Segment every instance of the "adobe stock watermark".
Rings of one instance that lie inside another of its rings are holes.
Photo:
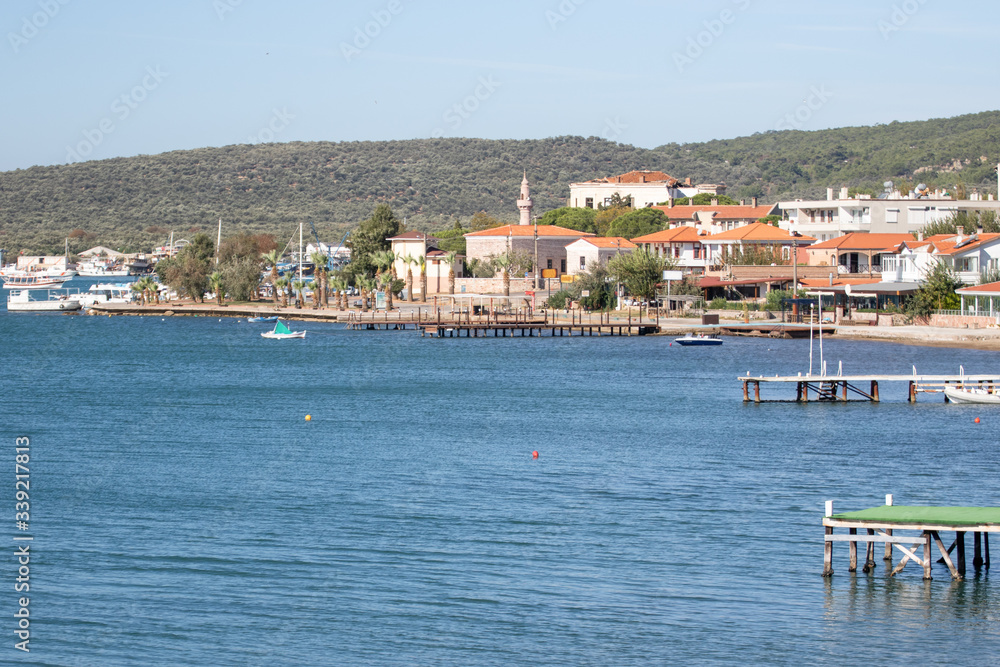
[[[66,5],[72,0],[40,0],[36,6],[40,9],[29,16],[23,17],[21,28],[18,32],[8,32],[8,39],[15,54],[32,39],[40,33],[61,10]]]
[[[118,128],[116,121],[123,122],[146,100],[151,92],[159,87],[168,74],[159,67],[147,66],[141,82],[114,100],[110,106],[110,115],[101,119],[94,128],[82,130],[83,139],[74,146],[67,145],[67,162],[78,162],[90,156],[106,137],[114,133]]]
[[[814,113],[820,110],[834,94],[821,84],[818,88],[813,85],[810,89],[809,94],[795,110],[778,119],[775,126],[776,131],[801,129],[805,123],[813,117]]]
[[[893,4],[891,13],[888,19],[879,19],[877,26],[885,41],[889,40],[891,33],[901,30],[909,21],[914,16],[918,13],[922,6],[926,4],[928,0],[906,0],[899,4]]]
[[[442,138],[446,133],[457,131],[466,120],[479,109],[482,103],[489,99],[502,84],[491,75],[487,77],[479,76],[479,84],[470,95],[448,108],[442,115],[442,120],[447,124],[447,128],[435,128],[431,135],[434,138]]]
[[[604,128],[601,134],[601,138],[609,141],[618,142],[618,141],[622,134],[629,126],[623,123],[619,115],[612,119],[606,119]]]
[[[381,35],[383,30],[390,25],[394,17],[399,15],[404,9],[400,0],[390,0],[384,9],[371,12],[372,20],[365,23],[363,27],[355,27],[354,38],[351,43],[341,42],[340,47],[343,57],[349,62],[354,58],[361,55],[364,50],[371,44],[374,39]]]
[[[290,123],[296,117],[285,108],[279,109],[273,108],[271,117],[265,126],[261,127],[256,134],[248,137],[247,143],[252,144],[273,142],[276,136],[291,124]]]
[[[716,18],[702,22],[705,28],[692,37],[688,38],[686,47],[681,51],[674,51],[673,58],[678,73],[683,74],[685,70],[692,65],[724,34],[726,27],[736,22],[738,14],[730,9],[723,9]],[[732,4],[740,11],[746,11],[751,6],[751,0],[732,0]]]
[[[243,3],[243,0],[213,0],[213,7],[220,21],[225,21],[226,15],[232,12]]]
[[[556,30],[559,24],[567,21],[577,10],[577,8],[586,2],[586,0],[562,0],[555,10],[546,10],[545,17],[552,31]]]

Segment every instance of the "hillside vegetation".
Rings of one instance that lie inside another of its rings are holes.
[[[178,238],[213,229],[221,216],[226,232],[269,232],[284,240],[297,233],[298,222],[314,222],[323,241],[334,242],[368,216],[378,203],[388,203],[409,229],[436,230],[467,222],[479,210],[506,222],[514,220],[522,171],[527,169],[538,215],[566,204],[570,183],[640,169],[662,170],[694,182],[724,182],[735,199],[759,196],[766,201],[805,196],[822,196],[828,186],[878,192],[884,180],[974,189],[996,193],[995,165],[1000,151],[1000,111],[946,119],[810,132],[770,132],[736,139],[687,144],[669,144],[650,150],[594,138],[560,137],[538,140],[439,139],[379,142],[321,142],[228,146],[12,171],[0,173],[0,246],[11,252],[61,251],[64,238],[71,237],[71,250],[80,250],[98,243],[125,250],[146,249],[166,241],[172,230]]]

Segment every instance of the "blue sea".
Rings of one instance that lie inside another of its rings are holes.
[[[897,504],[1000,505],[999,413],[987,407],[949,405],[926,395],[910,406],[904,385],[882,385],[882,404],[743,404],[738,374],[791,374],[808,369],[809,341],[730,338],[719,348],[682,348],[664,337],[430,339],[413,332],[351,332],[330,324],[296,324],[310,330],[305,341],[271,341],[258,336],[264,327],[231,319],[2,314],[0,360],[3,370],[2,445],[8,545],[0,562],[0,663],[53,665],[533,665],[994,663],[1000,652],[1000,587],[970,567],[967,580],[953,584],[943,564],[928,583],[913,564],[891,580],[879,555],[876,574],[847,573],[847,546],[836,545],[833,578],[822,578],[823,502],[832,499],[838,512],[877,506],[892,492]],[[831,369],[842,359],[845,372],[944,373],[997,371],[995,352],[828,340],[823,349]],[[15,649],[15,536],[30,535],[30,655]],[[14,438],[30,436],[30,531],[14,528]],[[764,386],[765,398],[783,392]]]

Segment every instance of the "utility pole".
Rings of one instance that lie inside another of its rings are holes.
[[[538,233],[537,214],[534,218],[534,285],[535,289],[540,289],[539,275],[538,252]]]

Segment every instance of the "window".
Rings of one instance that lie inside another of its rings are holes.
[[[565,273],[566,272],[566,268],[567,260],[563,259],[560,262],[560,269],[561,273]]]
[[[605,208],[610,206],[612,202],[612,198],[607,196],[604,200],[604,204]]]
[[[547,262],[547,269],[552,269],[553,267],[553,261],[552,259],[548,259]]]
[[[594,202],[593,198],[586,198],[585,201],[585,207],[590,208],[594,208]]]
[[[693,243],[693,259],[701,259],[701,243]]]
[[[886,223],[898,223],[899,209],[893,209],[891,208],[886,210]]]
[[[580,258],[580,270],[584,270],[586,267],[586,259],[583,255]]]
[[[907,221],[909,225],[921,226],[921,227],[925,225],[927,221],[927,207],[910,207],[908,213],[908,219]]]
[[[674,258],[679,258],[681,253],[680,254],[680,250],[681,250],[679,245],[674,245],[673,248],[673,254]]]

